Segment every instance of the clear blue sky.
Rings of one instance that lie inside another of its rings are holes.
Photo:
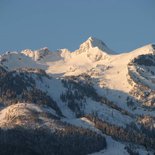
[[[72,51],[78,48],[80,44],[90,36],[93,36],[102,40],[111,48],[115,51],[120,52],[125,51],[129,51],[133,49],[144,45],[150,43],[155,43],[155,0],[0,0],[0,52],[4,51],[21,50],[27,48],[33,49],[37,49],[43,47],[49,47],[50,50],[55,50],[61,48],[67,48]]]

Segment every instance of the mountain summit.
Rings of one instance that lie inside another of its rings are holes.
[[[89,37],[85,42],[80,45],[80,50],[84,52],[84,51],[88,51],[88,50],[93,48],[97,48],[108,54],[112,54],[113,53],[112,50],[110,50],[104,42],[94,37]]]

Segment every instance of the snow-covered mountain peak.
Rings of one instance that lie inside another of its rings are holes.
[[[25,55],[30,57],[36,61],[39,60],[45,56],[49,54],[50,54],[50,52],[48,48],[46,47],[33,51],[28,49],[22,51],[21,53],[23,53]]]
[[[38,50],[35,51],[35,60],[39,60],[49,54],[50,54],[50,52],[48,48],[47,47],[43,47],[45,48],[42,48]]]
[[[29,49],[24,49],[26,50],[22,50],[21,53],[32,58],[34,57],[34,52],[33,51]]]
[[[81,44],[79,49],[74,52],[73,51],[72,57],[73,55],[77,57],[77,55],[80,55],[80,57],[86,57],[89,61],[94,62],[109,58],[112,53],[113,55],[113,53],[107,46],[107,45],[100,40],[95,38],[96,37],[89,37],[86,41]]]
[[[51,51],[47,48],[49,47],[44,47],[37,50],[39,52],[49,52]]]
[[[59,49],[60,55],[63,59],[64,57],[64,60],[66,60],[70,58],[71,58],[71,52],[67,49],[60,49],[60,51]]]
[[[113,53],[107,46],[104,42],[94,37],[89,37],[85,42],[81,44],[79,50],[78,49],[79,52],[77,53],[87,52],[93,48],[97,48],[102,51],[108,54],[112,54]]]

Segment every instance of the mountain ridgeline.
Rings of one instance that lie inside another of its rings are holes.
[[[47,47],[34,51],[27,49],[20,52],[7,52],[0,55],[0,154],[4,155],[83,155],[92,154],[97,155],[103,154],[108,155],[114,154],[125,155],[155,155],[155,45],[151,44],[145,46],[137,49],[130,52],[117,54],[104,43],[98,39],[91,37],[88,40],[81,44],[79,48],[72,53],[67,49],[62,49],[55,51],[50,51]]]

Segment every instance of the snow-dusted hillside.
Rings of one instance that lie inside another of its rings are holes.
[[[47,47],[34,51],[27,49],[20,52],[8,52],[0,55],[0,126],[2,130],[10,130],[15,129],[20,126],[30,130],[49,130],[52,134],[65,135],[72,132],[75,142],[79,139],[82,146],[83,144],[83,152],[78,152],[79,155],[88,154],[100,151],[94,154],[117,154],[121,155],[136,154],[152,154],[155,150],[155,94],[155,45],[150,44],[127,53],[117,54],[113,51],[104,43],[98,39],[91,37],[80,45],[79,49],[71,52],[67,49],[62,49],[55,51],[50,51]],[[90,138],[89,148],[92,144],[92,149],[87,149],[86,145],[79,137],[82,135],[85,137],[85,143]],[[73,147],[71,154],[78,154],[75,150],[79,147]],[[93,143],[93,136],[95,143],[98,138],[98,144]],[[69,146],[67,142],[66,146]]]

